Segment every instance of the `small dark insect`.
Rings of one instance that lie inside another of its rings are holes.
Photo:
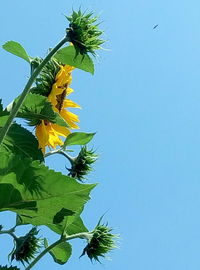
[[[152,28],[155,29],[158,27],[158,24],[157,24]]]

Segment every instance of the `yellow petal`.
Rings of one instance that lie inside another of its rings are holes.
[[[72,67],[68,66],[61,66],[60,69],[61,70],[57,73],[56,78],[56,84],[61,86],[62,85],[66,84],[70,84],[72,80],[71,71],[73,70]]]
[[[61,139],[60,139],[56,133],[50,133],[49,138],[48,145],[55,149],[57,145],[62,145],[63,143]]]
[[[66,110],[62,110],[60,113],[60,114],[68,124],[69,124],[70,128],[78,129],[80,127],[73,122],[79,122],[78,116]]]
[[[69,99],[65,99],[63,103],[63,108],[71,107],[72,108],[81,108],[78,104]]]
[[[79,122],[79,119],[77,115],[69,111],[67,111],[67,114],[71,121],[78,122]]]
[[[69,86],[67,89],[67,95],[69,95],[73,92],[75,91],[71,88]]]
[[[46,126],[44,122],[44,120],[42,120],[41,124],[39,124],[36,128],[36,136],[38,140],[39,144],[39,149],[40,147],[43,153],[45,152],[45,147],[47,144],[49,138],[49,134],[47,130]]]
[[[65,127],[57,125],[58,124],[52,124],[52,126],[56,133],[60,136],[67,137],[70,133],[69,129]]]

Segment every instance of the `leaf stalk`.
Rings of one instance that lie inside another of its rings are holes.
[[[77,238],[90,240],[91,236],[92,238],[92,233],[90,232],[81,232],[83,233],[79,233],[71,235],[62,235],[60,239],[53,243],[41,252],[29,265],[25,270],[30,270],[39,260],[51,250],[55,247],[63,242],[64,242]]]
[[[71,165],[74,163],[75,158],[73,157],[72,157],[65,152],[61,149],[55,149],[57,150],[53,150],[45,154],[45,157],[52,156],[50,155],[56,154],[60,154],[64,156],[65,157],[70,161]]]
[[[1,229],[0,234],[7,234],[13,237],[14,240],[17,240],[18,239],[16,235],[14,233],[14,228],[9,229],[11,230],[2,230]]]

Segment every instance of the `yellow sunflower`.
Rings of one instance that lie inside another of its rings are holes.
[[[68,107],[75,108],[81,108],[78,104],[65,97],[74,92],[69,86],[72,80],[71,72],[75,68],[68,65],[60,66],[60,69],[56,76],[55,81],[53,85],[50,93],[48,97],[49,102],[51,102],[54,111],[59,113],[64,120],[69,124],[69,128],[63,127],[52,123],[47,120],[42,120],[40,124],[36,128],[36,135],[38,139],[39,143],[39,148],[41,148],[44,154],[46,145],[55,149],[57,145],[62,145],[63,143],[59,136],[67,137],[70,133],[70,129],[79,128],[76,123],[80,121],[77,115],[67,110]]]

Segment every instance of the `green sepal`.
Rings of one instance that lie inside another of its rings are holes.
[[[84,56],[80,54],[77,55],[77,53],[74,47],[75,46],[67,46],[57,51],[54,57],[56,60],[63,64],[65,64],[76,67],[77,68],[83,70],[92,74],[94,74],[94,65],[92,60],[88,55],[84,55]]]
[[[25,50],[21,44],[17,42],[13,41],[9,41],[7,42],[2,46],[3,48],[4,49],[12,54],[13,54],[23,59],[29,63],[30,63],[30,58]]]
[[[49,251],[49,252],[52,257],[54,261],[55,262],[61,265],[65,264],[69,259],[72,253],[72,249],[71,245],[67,242],[62,242],[64,243],[61,243]],[[48,242],[46,238],[44,240],[44,245],[46,249],[48,246]]]
[[[70,16],[66,16],[69,22],[69,26],[66,30],[68,40],[74,45],[77,54],[86,55],[90,53],[94,56],[96,56],[96,51],[97,49],[101,49],[101,45],[105,42],[104,40],[100,39],[100,35],[104,32],[98,28],[99,24],[98,22],[97,24],[98,16],[94,17],[92,12],[91,12],[87,14],[83,13],[80,8],[78,12],[73,11],[72,15]]]
[[[68,168],[69,173],[68,175],[80,181],[83,181],[92,169],[92,164],[96,161],[98,157],[93,150],[89,150],[86,146],[82,146],[82,147],[77,157],[73,159],[73,161],[71,165],[71,168]]]
[[[11,261],[15,260],[22,263],[23,265],[26,263],[30,263],[30,261],[34,259],[39,248],[41,247],[40,240],[37,236],[39,231],[38,231],[36,227],[33,227],[26,235],[19,237],[15,239],[15,246],[9,256],[11,256]]]
[[[66,148],[67,146],[74,145],[85,145],[90,142],[96,133],[90,133],[78,132],[74,132],[69,135],[68,136],[65,141],[63,145],[63,148]]]
[[[52,89],[52,87],[55,82],[55,80],[56,76],[60,69],[60,65],[56,60],[52,58],[43,68],[38,76],[35,81],[35,86],[31,88],[31,93],[39,94],[48,97]],[[43,60],[42,58],[33,58],[31,61],[31,68],[32,74],[34,71]]]

